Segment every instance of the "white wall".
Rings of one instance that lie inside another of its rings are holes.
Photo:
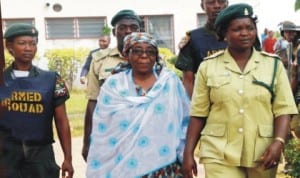
[[[200,12],[203,12],[200,6],[200,0],[1,0],[2,12],[2,18],[35,18],[36,25],[40,32],[40,40],[39,49],[41,52],[45,49],[56,47],[62,47],[67,46],[76,48],[78,47],[85,46],[91,48],[97,48],[97,40],[65,40],[62,42],[61,40],[47,41],[43,38],[45,35],[45,30],[44,17],[63,17],[106,16],[109,23],[113,15],[121,9],[134,9],[139,15],[166,14],[174,14],[174,21],[175,47],[177,50],[177,45],[181,38],[185,33],[188,30],[195,28],[197,24],[196,14]],[[259,19],[258,28],[261,33],[264,27],[269,27],[276,31],[276,24],[283,20],[292,20],[299,26],[300,13],[293,12],[293,5],[295,0],[276,1],[266,0],[229,0],[231,4],[242,2],[248,3],[254,6],[255,13],[258,14]],[[53,12],[52,5],[59,2],[63,7],[62,12]],[[112,46],[116,45],[114,37],[112,41]],[[50,3],[50,7],[46,7],[46,3]]]
[[[97,40],[71,40],[60,40],[49,40],[45,41],[45,29],[44,18],[51,17],[82,17],[86,16],[90,17],[95,16],[106,16],[109,23],[113,15],[122,9],[132,9],[142,15],[174,14],[174,20],[175,48],[181,38],[187,30],[195,28],[197,23],[196,14],[202,11],[200,7],[200,0],[1,0],[2,11],[2,18],[35,18],[35,22],[40,34],[39,51],[55,47],[63,47],[67,46],[75,48],[85,46],[91,48],[97,48]],[[63,7],[61,12],[53,12],[52,5],[59,2]],[[116,46],[116,41],[114,37],[110,46]],[[46,7],[46,3],[50,3],[50,7]]]

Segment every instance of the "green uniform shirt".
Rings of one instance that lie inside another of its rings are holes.
[[[295,104],[288,79],[284,68],[282,62],[278,61],[278,65],[275,77],[275,81],[273,90],[275,94],[274,100],[271,104],[271,92],[264,87],[253,83],[255,79],[264,83],[270,85],[273,77],[274,67],[275,56],[258,52],[253,49],[252,55],[243,72],[240,69],[227,50],[214,55],[202,63],[199,68],[196,77],[190,115],[200,117],[207,117],[205,128],[201,131],[200,162],[205,163],[215,162],[227,165],[251,167],[257,166],[263,153],[268,145],[273,141],[274,131],[274,118],[281,115],[290,114],[295,114],[298,112]]]
[[[87,92],[87,98],[91,100],[96,100],[98,96],[100,89],[101,86],[104,80],[111,75],[111,71],[113,70],[116,65],[123,61],[123,57],[120,54],[117,48],[113,48],[115,49],[105,49],[98,53],[93,55],[94,59],[92,61],[88,75]]]

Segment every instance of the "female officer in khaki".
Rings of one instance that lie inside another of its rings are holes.
[[[244,178],[275,178],[276,172],[287,133],[289,129],[290,114],[297,114],[297,109],[295,105],[287,76],[282,63],[277,57],[261,52],[256,51],[254,47],[257,39],[256,16],[254,16],[252,7],[246,4],[236,4],[228,7],[221,11],[215,22],[217,33],[221,40],[225,39],[228,43],[226,50],[210,57],[200,65],[196,77],[194,90],[190,114],[191,118],[188,129],[183,164],[183,170],[185,178],[192,178],[193,174],[197,174],[196,164],[193,155],[196,144],[199,138],[201,142],[200,149],[200,162],[204,164],[206,174],[206,178],[221,178],[225,177]]]
[[[56,164],[52,145],[53,141],[53,117],[64,156],[64,160],[61,167],[61,175],[65,178],[72,178],[74,173],[72,163],[70,129],[65,107],[65,102],[69,97],[69,93],[64,82],[56,72],[42,70],[32,64],[34,58],[37,51],[38,35],[37,29],[31,25],[27,24],[18,23],[9,27],[4,34],[5,42],[6,47],[14,59],[13,63],[4,72],[4,82],[5,86],[0,88],[0,94],[1,104],[6,106],[6,111],[2,112],[0,116],[0,178],[59,178],[60,169]]]

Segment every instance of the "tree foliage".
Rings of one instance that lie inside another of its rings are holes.
[[[290,139],[285,147],[284,152],[285,158],[286,160],[289,164],[289,168],[287,174],[293,178],[299,178],[300,176],[300,140],[296,138],[292,138],[294,139]]]
[[[109,26],[105,25],[102,29],[102,33],[101,31],[102,35],[106,35],[110,36],[111,30],[111,28]]]
[[[12,63],[14,59],[13,56],[12,57],[6,49],[4,54],[5,58],[5,68],[6,68]]]
[[[176,66],[174,66],[177,59],[177,56],[173,53],[172,53],[170,49],[166,48],[159,48],[159,53],[161,57],[166,65],[167,68],[173,71],[181,78],[182,78],[182,72],[179,70],[174,67]]]
[[[295,7],[294,5],[295,11],[296,11],[300,9],[300,0],[296,0],[295,3]]]
[[[80,65],[85,59],[90,49],[84,48],[75,49],[71,48],[65,48],[63,49],[54,49],[48,50],[45,52],[45,56],[49,61],[48,66],[49,70],[57,71],[66,82],[68,85],[70,90],[72,89],[74,80],[79,69]]]

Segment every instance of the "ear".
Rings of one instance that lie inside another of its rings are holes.
[[[13,50],[12,49],[12,42],[7,42],[6,40],[5,45],[6,48],[11,54]]]
[[[116,36],[115,32],[115,28],[112,29],[113,36]]]
[[[5,47],[8,49],[12,48],[12,42],[5,41]]]
[[[122,55],[127,62],[129,59],[129,53],[122,52]]]

